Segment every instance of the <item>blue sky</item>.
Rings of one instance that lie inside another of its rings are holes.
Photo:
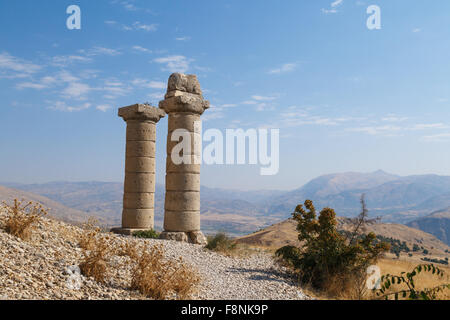
[[[276,176],[259,176],[259,166],[203,166],[201,183],[207,186],[243,189],[289,189],[298,187],[318,175],[346,171],[370,172],[380,169],[402,175],[430,173],[450,175],[450,1],[425,1],[388,0],[269,1],[243,0],[213,1],[125,1],[119,0],[73,1],[0,1],[0,181],[32,183],[59,180],[84,181],[122,181],[124,168],[125,123],[117,115],[117,108],[139,102],[151,102],[155,106],[162,97],[169,75],[175,71],[197,74],[205,96],[213,105],[204,115],[204,129],[280,127],[280,170]],[[157,158],[157,181],[164,182],[167,121],[166,117],[158,125]],[[374,4],[381,8],[381,30],[370,30],[366,27],[367,7]],[[81,30],[68,30],[66,8],[74,3],[81,8]]]

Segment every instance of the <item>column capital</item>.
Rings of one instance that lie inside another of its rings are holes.
[[[118,112],[118,116],[123,118],[124,121],[133,120],[139,120],[144,121],[148,120],[156,123],[165,116],[165,111],[159,108],[144,104],[135,104],[125,107],[119,108]]]
[[[203,112],[210,107],[209,101],[205,100],[200,96],[188,93],[184,93],[184,94],[176,96],[171,97],[159,102],[159,108],[163,110],[168,114],[173,113],[185,112],[190,113],[201,114],[205,113]]]

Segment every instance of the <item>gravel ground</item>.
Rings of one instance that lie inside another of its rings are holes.
[[[84,231],[80,228],[57,221],[44,218],[39,222],[32,241],[25,242],[0,230],[0,299],[147,299],[138,292],[128,289],[131,277],[131,265],[126,257],[115,256],[111,259],[106,284],[100,284],[89,278],[78,276],[76,272],[83,255],[77,240]],[[111,235],[111,240],[118,246],[127,242],[138,248],[146,245],[161,244],[167,258],[181,258],[199,273],[201,280],[192,299],[254,299],[259,300],[272,299],[295,300],[310,299],[295,284],[285,270],[275,263],[270,254],[260,251],[241,257],[228,257],[206,250],[202,246],[163,240],[145,240],[115,235]]]

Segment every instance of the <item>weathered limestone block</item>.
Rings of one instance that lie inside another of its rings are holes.
[[[132,234],[133,231],[154,229],[154,203],[155,181],[155,156],[156,124],[166,113],[161,109],[142,104],[136,104],[119,109],[119,116],[122,117],[127,124],[126,139],[126,151],[125,172],[122,223],[122,228],[116,228],[111,231],[124,234]]]
[[[200,122],[201,120],[200,115],[196,114],[178,114],[174,113],[170,118],[168,124],[168,131],[171,132],[177,129],[182,128],[186,129],[187,131],[201,134],[200,129],[201,129],[199,126],[195,127],[195,123],[196,121]]]
[[[155,141],[127,141],[126,150],[126,154],[131,156],[132,155],[136,157],[154,157],[155,153]]]
[[[189,242],[189,238],[187,233],[183,232],[164,232],[160,234],[160,239],[168,240],[172,240],[182,242]]]
[[[200,194],[198,190],[193,191],[189,191],[185,190],[181,191],[174,191],[166,190],[166,198],[165,209],[169,211],[178,211],[180,212],[188,210],[189,211],[200,211]]]
[[[166,239],[170,238],[180,241],[188,241],[194,243],[205,244],[205,239],[200,230],[200,172],[201,144],[202,140],[200,116],[209,106],[209,102],[203,99],[202,92],[196,76],[176,73],[170,76],[168,83],[168,89],[164,100],[159,103],[159,107],[169,115],[168,128],[166,169],[166,185],[164,231],[160,237]],[[180,142],[186,142],[181,145],[188,145],[190,150],[179,148]],[[176,136],[177,129],[183,129],[181,138]],[[184,139],[190,139],[189,144]],[[180,158],[185,162],[179,163]],[[176,141],[171,141],[173,136]],[[174,156],[172,159],[172,151]]]
[[[129,120],[127,122],[127,126],[126,141],[156,141],[156,129],[154,125],[153,126],[151,120]]]
[[[179,91],[201,95],[203,95],[196,75],[188,75],[177,73],[173,73],[169,78],[168,83],[168,87],[167,92],[168,94],[174,91]]]
[[[170,232],[176,232],[182,230],[200,231],[200,215],[197,210],[193,211],[181,211],[179,210],[175,211],[171,211],[166,209],[164,219],[164,230]],[[184,232],[191,232],[189,231],[181,231]]]
[[[207,240],[206,238],[201,231],[195,231],[193,232],[163,232],[160,237],[160,239],[177,241],[182,242],[187,242],[195,244],[205,245],[207,244]]]
[[[188,232],[189,240],[190,240],[189,242],[197,244],[205,245],[207,244],[207,240],[203,233],[199,231]]]
[[[166,183],[165,183],[167,191],[195,191],[200,190],[200,177],[198,174],[184,173],[175,173],[166,176]]]
[[[127,226],[121,229],[129,229],[148,230],[153,228],[154,209],[123,209],[122,220],[122,224]]]
[[[154,193],[133,193],[127,192],[129,193],[124,194],[124,207],[131,209],[137,209],[139,208],[144,209],[154,209]]]
[[[135,173],[150,173],[154,174],[155,172],[155,158],[148,157],[142,156],[137,156],[133,157],[129,156],[126,159],[126,169],[125,167],[126,172]]]

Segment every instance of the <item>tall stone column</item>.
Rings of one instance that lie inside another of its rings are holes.
[[[129,235],[136,231],[154,229],[154,204],[155,182],[155,156],[156,124],[161,118],[165,116],[165,112],[158,108],[142,104],[137,104],[126,107],[120,108],[118,114],[127,123],[126,136],[126,150],[125,173],[123,205],[122,218],[122,227],[111,230],[117,233]]]
[[[160,238],[201,244],[205,244],[206,240],[200,229],[200,164],[199,160],[201,153],[201,121],[200,117],[209,106],[209,102],[203,99],[202,92],[196,76],[174,73],[169,77],[167,93],[164,100],[160,102],[159,107],[169,115],[168,124],[167,154],[166,167],[166,182],[164,230]],[[190,150],[183,149],[177,154],[190,161],[179,163],[172,158],[172,151],[184,138],[179,141],[172,141],[172,135],[176,129],[181,129],[188,134],[191,146]]]

